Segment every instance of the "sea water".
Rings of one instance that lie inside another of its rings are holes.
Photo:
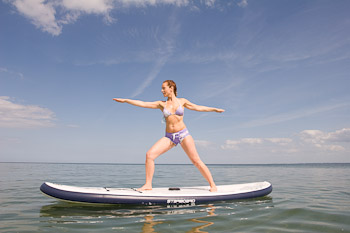
[[[163,206],[93,205],[72,204],[59,201],[48,197],[42,194],[39,189],[40,185],[46,181],[62,184],[80,186],[115,187],[125,187],[136,188],[142,186],[144,181],[144,165],[130,164],[62,164],[34,163],[0,163],[0,232],[157,232],[350,232],[350,164],[306,164],[284,165],[208,165],[217,184],[221,185],[262,181],[270,181],[273,186],[273,192],[265,197],[253,199],[210,203],[191,206]],[[157,164],[152,187],[173,187],[207,185],[204,179],[193,165],[163,165]]]

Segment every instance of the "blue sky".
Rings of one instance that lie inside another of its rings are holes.
[[[201,157],[205,163],[296,163],[319,162],[350,162],[350,28],[350,1],[333,1],[237,0],[233,1],[147,0],[1,0],[0,5],[0,162],[90,162],[113,163],[144,163],[146,151],[163,135],[165,126],[162,122],[162,113],[158,110],[144,109],[112,101],[113,97],[131,98],[149,101],[162,100],[161,85],[164,80],[172,79],[177,83],[180,97],[184,97],[197,104],[222,108],[226,110],[224,114],[185,111],[185,122],[197,145]],[[178,147],[157,159],[157,163],[191,163],[182,149]]]

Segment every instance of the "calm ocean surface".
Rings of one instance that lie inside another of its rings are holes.
[[[116,187],[140,187],[144,180],[144,165],[98,164],[53,164],[31,163],[0,163],[0,232],[165,232],[350,232],[350,164],[309,164],[287,165],[208,165],[218,185],[262,181],[266,180],[273,184],[273,191],[269,196],[257,199],[212,203],[187,207],[147,206],[125,206],[120,205],[100,206],[94,206],[64,203],[43,195],[39,190],[40,185],[45,181],[63,184],[81,186]],[[192,165],[157,165],[154,180],[154,187],[207,185],[196,168]]]

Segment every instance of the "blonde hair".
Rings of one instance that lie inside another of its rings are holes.
[[[176,83],[172,80],[166,80],[162,83],[167,83],[167,85],[171,88],[173,88],[175,96],[177,96],[177,90]]]

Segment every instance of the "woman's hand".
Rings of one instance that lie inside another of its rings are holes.
[[[125,103],[126,101],[126,99],[118,98],[113,98],[113,100],[117,101],[115,102]]]
[[[220,109],[216,108],[215,111],[215,112],[220,113],[224,112],[225,110],[224,109]]]

